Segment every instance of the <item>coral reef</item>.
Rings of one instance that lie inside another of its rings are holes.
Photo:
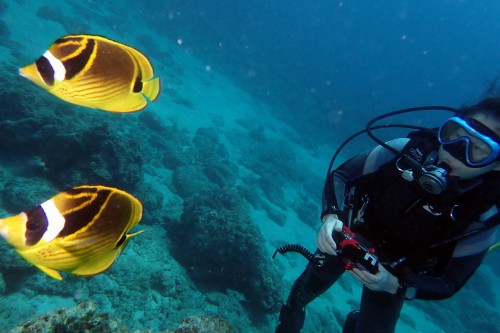
[[[282,226],[284,221],[279,210],[284,211],[292,209],[303,222],[316,228],[319,217],[319,207],[315,202],[320,202],[321,189],[323,181],[318,175],[311,173],[308,167],[298,160],[289,142],[279,139],[269,138],[264,129],[246,121],[239,121],[239,123],[247,132],[236,129],[232,130],[227,134],[230,140],[238,143],[237,147],[240,151],[239,163],[253,172],[251,175],[243,177],[243,184],[240,188],[245,198],[255,207],[266,211],[269,218]],[[303,193],[297,198],[291,198],[285,193],[288,186],[294,187],[294,192]],[[293,204],[289,203],[293,200]]]
[[[301,198],[295,200],[292,205],[297,215],[300,220],[314,228],[317,228],[320,223],[320,208],[317,202],[315,202],[309,198]]]
[[[97,305],[93,302],[85,301],[80,303],[75,307],[58,310],[27,321],[12,329],[9,333],[26,333],[49,332],[62,332],[99,333],[125,333],[129,331],[126,325],[119,320],[110,317],[109,315],[97,312]]]
[[[228,333],[232,332],[231,325],[225,319],[218,316],[191,316],[186,318],[180,323],[178,327],[172,330],[168,330],[163,333]]]
[[[0,146],[2,153],[16,170],[20,164],[24,167],[16,174],[38,175],[59,188],[65,188],[82,183],[104,183],[130,190],[133,190],[142,179],[143,175],[142,165],[144,161],[141,155],[129,153],[148,149],[148,143],[139,131],[127,133],[121,131],[126,128],[132,128],[132,119],[97,111],[76,108],[51,97],[35,87],[14,86],[13,89],[1,90],[0,94],[3,116],[0,122]],[[1,86],[8,87],[7,77],[1,79]],[[28,100],[22,97],[27,95],[33,96]]]
[[[188,271],[191,277],[200,285],[221,290],[233,289],[243,293],[254,309],[263,312],[277,301],[281,294],[281,283],[276,272],[264,250],[264,239],[249,217],[236,190],[231,190],[208,191],[191,197],[185,200],[183,213],[180,222],[167,225],[169,237],[171,241],[173,255]]]
[[[219,142],[219,134],[215,128],[211,127],[209,128],[199,128],[195,134],[189,149],[182,153],[179,147],[175,148],[175,151],[169,150],[165,152],[164,164],[170,167],[179,166],[174,169],[173,180],[174,188],[177,194],[184,198],[187,198],[198,192],[208,190],[214,190],[218,188],[230,188],[235,186],[238,170],[237,166],[228,159],[228,155],[224,145]]]
[[[175,188],[176,193],[183,198],[187,198],[201,191],[212,190],[216,190],[217,186],[209,181],[208,177],[196,166],[181,166],[176,168],[173,175],[173,184]]]
[[[63,333],[67,332],[90,333],[126,333],[131,331],[127,324],[123,321],[113,317],[106,313],[100,312],[96,303],[91,301],[83,301],[74,307],[64,308],[30,319],[11,329],[8,333],[31,333],[46,332]],[[219,316],[209,316],[205,315],[201,316],[192,315],[183,319],[176,328],[163,331],[161,333],[228,333],[232,332],[231,326],[227,320]],[[149,329],[141,333],[153,333]],[[135,333],[141,332],[136,329]]]

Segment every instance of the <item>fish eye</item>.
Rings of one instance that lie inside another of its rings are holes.
[[[26,226],[27,230],[32,231],[39,229],[43,225],[41,221],[40,220],[36,218],[29,219]]]
[[[46,230],[48,225],[47,218],[44,211],[43,210],[40,206],[38,206],[27,213],[28,219],[26,225],[26,229],[29,231],[37,231],[41,230],[45,231]]]

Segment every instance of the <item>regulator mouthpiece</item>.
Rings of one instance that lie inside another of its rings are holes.
[[[441,163],[436,166],[434,165],[427,165],[422,168],[422,173],[418,180],[419,185],[426,191],[432,194],[438,195],[442,193],[446,189],[447,185],[447,181],[446,177],[451,169],[446,163]]]

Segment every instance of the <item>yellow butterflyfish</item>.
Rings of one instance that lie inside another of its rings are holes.
[[[154,77],[154,70],[148,58],[136,49],[104,37],[92,35],[68,35],[55,41],[36,62],[19,70],[20,74],[59,98],[72,104],[114,112],[132,112],[141,110],[146,107],[149,101],[155,101],[160,94],[160,81],[158,77]]]
[[[66,190],[32,209],[11,217],[0,219],[0,235],[26,260],[53,278],[62,280],[59,270],[82,276],[90,276],[102,273],[112,266],[117,257],[123,250],[132,236],[136,235],[142,231],[130,234],[126,233],[140,222],[142,215],[142,205],[139,200],[126,192],[115,188],[97,185],[83,185]]]

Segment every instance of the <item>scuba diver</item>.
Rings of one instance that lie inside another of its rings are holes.
[[[300,252],[311,261],[293,285],[286,303],[281,308],[276,333],[298,333],[304,325],[306,305],[329,289],[346,271],[363,285],[360,309],[348,313],[342,333],[394,333],[405,299],[438,300],[450,298],[461,289],[479,267],[490,247],[494,244],[500,218],[500,98],[488,98],[475,105],[457,110],[446,107],[427,107],[402,110],[376,118],[369,123],[365,131],[380,145],[352,158],[332,170],[335,157],[350,138],[341,146],[332,159],[324,185],[321,219],[323,223],[318,233],[317,242],[318,249],[314,255],[298,245],[288,245],[277,250],[281,254],[291,251]],[[384,143],[372,133],[374,122],[387,116],[405,112],[434,109],[449,111],[456,113],[443,123],[439,129],[422,129],[412,132],[405,138],[400,138]]]

